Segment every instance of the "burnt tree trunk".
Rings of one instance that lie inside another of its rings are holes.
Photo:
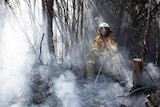
[[[138,87],[142,86],[142,60],[139,58],[134,58],[133,61],[133,87],[139,88]]]
[[[122,20],[124,9],[124,3],[125,1],[124,0],[120,0],[119,3],[120,7],[119,5],[118,12],[118,16],[116,22],[116,35],[115,33],[116,36],[120,35],[121,31],[120,33],[121,30]]]
[[[53,19],[54,14],[53,7],[54,0],[42,0],[43,12],[44,18],[45,16],[47,21],[46,22],[47,32],[46,36],[47,34],[47,38],[48,44],[49,52],[51,59],[52,62],[54,58],[55,60],[55,50],[53,42],[53,29],[52,31],[53,27],[52,25]]]
[[[151,4],[151,0],[148,0],[149,3],[148,4],[147,16],[146,25],[146,29],[145,29],[143,41],[141,55],[143,63],[144,61],[146,56],[147,46],[147,34],[149,30],[150,18]]]
[[[53,16],[53,4],[54,0],[46,0],[47,4],[46,2],[47,8],[47,21],[48,27],[47,25],[48,36],[48,40],[49,50],[50,54],[53,54],[54,56],[55,52],[53,42],[53,31],[52,30],[53,26],[52,28]]]

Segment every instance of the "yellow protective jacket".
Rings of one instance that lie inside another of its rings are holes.
[[[92,45],[92,51],[97,50],[99,52],[105,52],[107,48],[109,50],[117,51],[117,45],[115,41],[115,38],[110,34],[104,39],[106,40],[102,40],[102,38],[99,34],[97,37],[95,37],[94,43]]]

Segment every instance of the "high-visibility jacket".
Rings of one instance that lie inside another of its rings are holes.
[[[96,37],[95,38],[94,43],[92,45],[92,51],[95,50],[97,50],[99,52],[104,52],[107,50],[105,49],[116,51],[117,49],[117,45],[115,41],[115,39],[110,33],[105,39],[104,41],[100,35],[99,35]]]
[[[110,33],[109,35],[104,38],[104,40],[103,41],[102,36],[98,35],[99,36],[95,37],[94,43],[92,45],[92,49],[90,53],[88,54],[86,62],[87,68],[87,77],[94,77],[96,72],[99,72],[101,66],[102,72],[103,73],[107,75],[111,78],[119,81],[123,80],[122,75],[121,76],[123,69],[123,65],[121,65],[122,63],[120,55],[118,52],[117,42],[116,44],[115,39]],[[95,64],[98,64],[99,68],[98,71],[95,71]]]

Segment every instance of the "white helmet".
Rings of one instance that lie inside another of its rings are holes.
[[[98,28],[105,27],[109,28],[110,27],[108,23],[102,23],[98,26],[100,27]]]

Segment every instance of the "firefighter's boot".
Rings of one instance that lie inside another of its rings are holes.
[[[94,68],[94,64],[90,63],[87,63],[87,79],[89,77],[93,77],[95,74]]]
[[[91,54],[88,54],[86,63],[87,71],[87,79],[92,78],[95,76],[95,55],[93,53],[89,53]]]

